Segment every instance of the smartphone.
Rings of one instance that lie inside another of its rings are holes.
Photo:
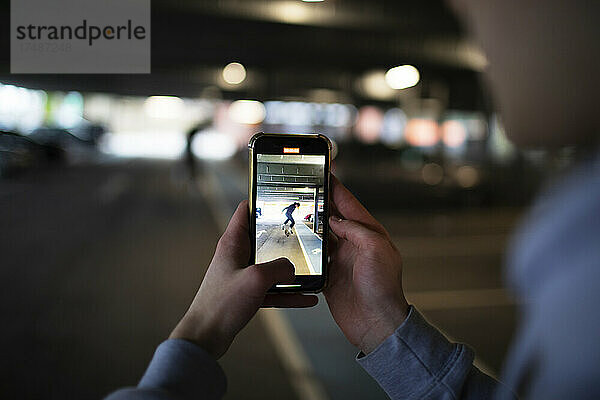
[[[274,134],[261,132],[253,136],[249,142],[249,192],[251,251],[251,264],[267,262],[282,257],[288,258],[295,267],[295,281],[291,283],[274,285],[269,292],[320,292],[327,283],[329,197],[331,152],[332,144],[326,136],[319,134]]]

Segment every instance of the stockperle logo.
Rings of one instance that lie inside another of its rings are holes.
[[[11,73],[150,73],[150,0],[11,0]]]

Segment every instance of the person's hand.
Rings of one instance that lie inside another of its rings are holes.
[[[408,305],[402,290],[402,263],[400,254],[392,242],[388,233],[383,227],[336,178],[332,175],[332,195],[333,211],[329,221],[331,230],[338,238],[332,245],[329,279],[329,284],[325,291],[325,296],[333,317],[348,340],[366,354],[373,350],[396,330],[406,318],[408,311]]]
[[[260,307],[311,307],[317,303],[318,299],[315,295],[287,294],[266,294],[267,290],[276,283],[291,283],[294,279],[294,267],[288,259],[282,258],[270,262],[248,266],[250,251],[250,241],[248,228],[249,214],[247,201],[243,201],[238,207],[231,219],[227,228],[217,244],[216,251],[202,283],[189,309],[169,337],[193,341],[216,358],[220,358],[229,347],[235,336],[249,321]]]

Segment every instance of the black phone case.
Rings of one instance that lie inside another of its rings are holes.
[[[270,288],[269,293],[296,293],[300,292],[305,293],[317,293],[322,291],[326,287],[328,279],[328,243],[329,225],[327,219],[329,215],[330,205],[330,169],[331,163],[332,143],[325,135],[319,134],[274,134],[259,132],[252,137],[249,141],[249,183],[248,188],[249,210],[250,222],[249,220],[251,247],[250,265],[255,264],[256,248],[256,194],[257,186],[255,166],[255,143],[261,138],[265,138],[272,137],[279,140],[285,138],[302,140],[308,138],[324,140],[327,144],[325,181],[326,193],[326,201],[324,205],[323,231],[322,266],[323,273],[317,281],[312,275],[298,276],[297,279],[303,286],[299,288]],[[311,281],[319,283],[318,287],[313,288],[310,284]]]

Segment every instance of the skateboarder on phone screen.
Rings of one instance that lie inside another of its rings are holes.
[[[300,207],[300,203],[299,202],[295,202],[287,206],[281,211],[286,213],[285,214],[287,218],[282,225],[282,231],[283,229],[287,237],[288,236],[292,233],[292,229],[295,224],[295,221],[292,215],[296,208]],[[287,225],[288,221],[291,222],[289,228]]]

